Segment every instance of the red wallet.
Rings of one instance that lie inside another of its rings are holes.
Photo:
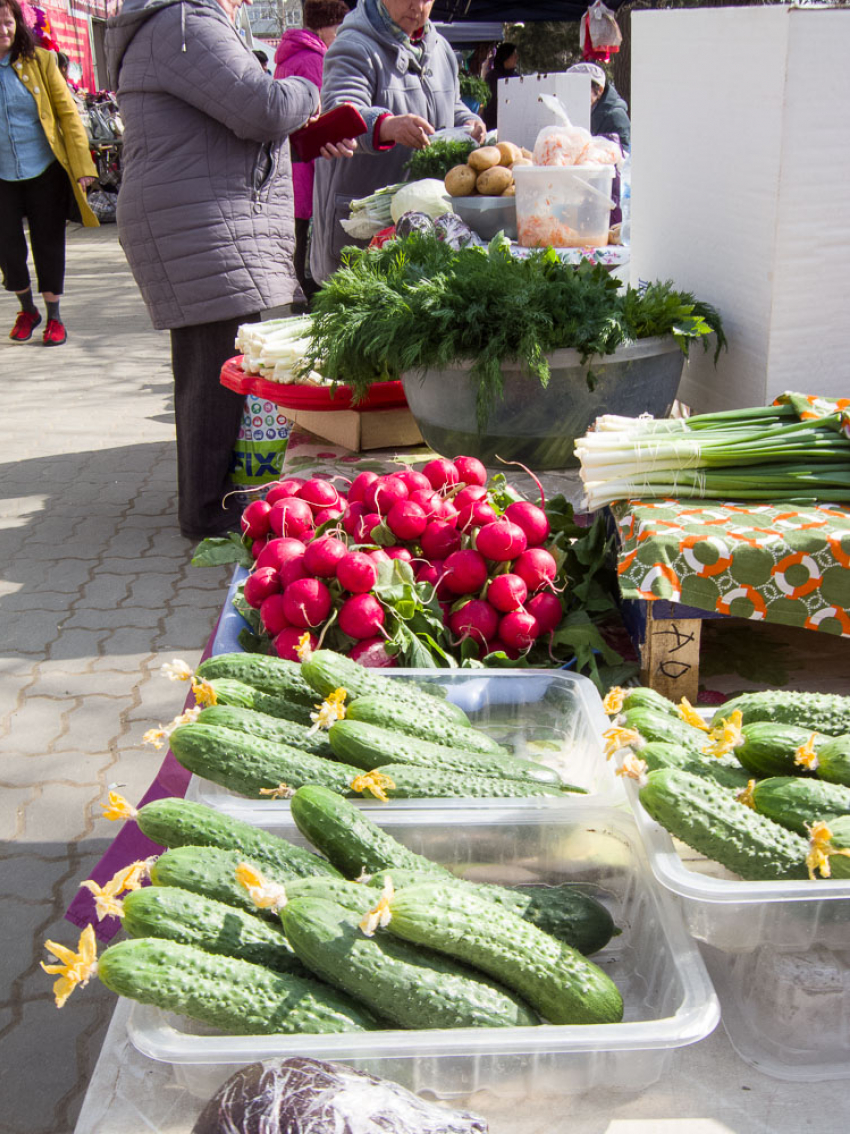
[[[294,160],[310,161],[318,157],[323,146],[329,143],[337,143],[345,139],[356,138],[367,131],[366,122],[354,106],[345,102],[289,135]]]

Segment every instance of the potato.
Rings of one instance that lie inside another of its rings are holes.
[[[522,156],[529,159],[533,159],[533,152],[524,147],[521,147],[521,152]]]
[[[477,176],[476,187],[479,194],[489,196],[500,196],[512,185],[513,181],[510,171],[503,167],[498,166],[485,170]]]
[[[477,172],[481,172],[498,165],[501,160],[501,154],[496,146],[487,146],[472,151],[468,158],[468,165]]]
[[[475,191],[476,185],[476,173],[467,165],[458,165],[449,170],[444,179],[445,188],[451,197],[460,197],[472,195]]]
[[[503,197],[516,197],[516,187],[513,183],[500,195]]]
[[[527,158],[521,157],[510,165],[511,170],[517,167],[529,166],[533,165],[533,161]]]
[[[512,142],[498,142],[496,147],[499,151],[501,156],[499,165],[509,167],[522,157],[522,150]]]

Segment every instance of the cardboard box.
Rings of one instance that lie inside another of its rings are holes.
[[[287,410],[287,415],[291,421],[317,436],[355,452],[359,451],[422,444],[422,437],[416,422],[408,407],[369,410],[357,412],[352,410],[322,411]]]
[[[730,344],[715,370],[711,355],[694,348],[678,398],[700,412],[767,403],[786,389],[831,396],[846,396],[848,388],[847,274],[850,257],[850,9],[767,7],[672,10],[632,13],[632,111],[633,133],[631,281],[669,279],[720,309]]]
[[[559,124],[556,116],[537,100],[541,93],[555,96],[562,102],[573,124],[589,130],[590,120],[590,78],[587,74],[544,73],[514,77],[498,81],[497,88],[498,99],[497,120],[499,138],[532,150],[538,133],[543,126]]]

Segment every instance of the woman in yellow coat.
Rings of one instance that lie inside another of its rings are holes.
[[[27,262],[28,252],[23,223],[27,217],[38,286],[47,307],[47,323],[42,337],[46,346],[62,345],[68,336],[58,308],[64,285],[66,217],[80,220],[89,227],[98,224],[86,201],[86,189],[97,177],[87,137],[72,97],[59,70],[55,53],[36,47],[17,0],[0,0],[0,262],[5,290],[16,292],[21,308],[9,337],[18,343],[29,340],[42,318],[33,298]]]

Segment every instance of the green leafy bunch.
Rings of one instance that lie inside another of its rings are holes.
[[[454,166],[466,164],[469,155],[478,145],[472,138],[460,139],[438,137],[422,149],[413,151],[405,166],[409,173],[410,180],[429,178],[443,179]]]
[[[468,98],[472,101],[477,102],[482,109],[491,99],[491,91],[487,82],[482,78],[464,71],[459,74],[460,93],[462,98]]]

